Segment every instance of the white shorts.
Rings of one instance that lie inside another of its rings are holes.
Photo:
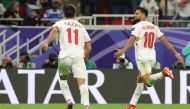
[[[140,71],[141,75],[142,76],[148,73],[152,73],[152,69],[156,62],[157,61],[152,60],[148,60],[142,61],[143,60],[138,60],[137,62],[136,60],[138,69]]]
[[[58,69],[60,76],[64,75],[68,75],[71,71],[73,74],[75,79],[76,78],[82,78],[86,79],[87,77],[86,67],[84,61],[85,60],[81,57],[77,57],[73,58],[69,57],[64,57],[66,58],[60,58],[59,61]]]

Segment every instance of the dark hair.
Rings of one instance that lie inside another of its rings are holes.
[[[76,13],[75,7],[71,5],[66,5],[68,6],[64,6],[63,10],[65,18],[66,17],[67,18],[71,18],[75,17],[75,13]]]
[[[136,7],[136,10],[140,10],[147,18],[148,14],[148,10],[142,7],[138,7],[137,9]]]
[[[13,6],[17,3],[19,3],[17,1],[13,1],[8,4],[8,9],[12,11],[16,11],[13,9]]]
[[[51,63],[57,60],[57,55],[53,53],[51,55],[50,53],[48,57],[49,59],[49,60]]]

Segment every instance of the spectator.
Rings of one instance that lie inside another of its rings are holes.
[[[86,67],[87,70],[96,69],[97,67],[94,61],[93,61],[89,59],[89,61],[88,59],[85,63]]]
[[[94,0],[93,7],[94,5],[94,14],[111,14],[112,12],[111,4],[110,0]],[[97,24],[110,24],[111,23],[111,19],[110,19],[107,17],[99,17],[101,18],[97,18]]]
[[[160,14],[159,13],[159,8],[156,2],[154,1],[156,0],[142,0],[140,4],[140,7],[142,7],[148,10],[148,15]],[[149,17],[149,20],[152,21],[153,21],[153,17]]]
[[[25,17],[23,23],[24,26],[37,26],[41,24],[41,20],[36,10],[32,10],[32,12],[31,16]]]
[[[177,2],[177,13],[173,18],[173,20],[177,20],[175,19],[179,18],[179,20],[190,20],[190,10],[189,12],[190,8],[190,0],[181,0]],[[179,26],[182,27],[187,27],[187,22],[183,22],[182,24],[181,22]]]
[[[45,68],[58,68],[58,66],[57,55],[55,54],[49,54],[48,58],[45,60],[45,62],[42,67]]]
[[[133,69],[133,64],[130,62],[125,58],[125,54],[122,55],[116,59],[116,63],[113,64],[113,69]]]
[[[5,11],[6,11],[6,8],[4,7],[2,3],[0,3],[0,17],[2,17],[3,16]]]
[[[19,10],[19,6],[18,2],[14,1],[12,1],[8,8],[5,12],[3,17],[6,18],[20,18],[20,16],[18,12]],[[12,25],[18,25],[18,22],[10,21],[12,22],[8,21],[10,22],[5,22],[5,24]]]
[[[92,13],[92,6],[93,0],[80,0],[80,5],[81,15],[88,16],[90,16]]]
[[[170,0],[164,1],[166,0],[161,0],[160,5],[159,3],[160,9],[161,10],[160,17],[161,19],[170,20],[174,17],[172,16],[175,16],[177,12],[176,5],[177,5],[177,1],[175,0]],[[171,22],[163,22],[165,23],[161,23],[160,26],[168,27],[169,26],[173,26]],[[166,5],[167,3],[167,7]]]
[[[76,16],[80,16],[81,12],[80,14],[80,0],[57,0],[62,4],[63,3],[65,5],[74,5],[76,8]],[[102,0],[97,0],[97,2],[100,1]]]
[[[39,14],[41,18],[42,18],[46,11],[46,10],[51,8],[51,4],[50,0],[40,0],[40,3],[42,7],[42,9],[40,9],[40,14]]]
[[[115,14],[128,14],[129,13],[129,9],[131,9],[131,1],[129,0],[113,0],[111,1],[112,5],[112,13]]]
[[[57,19],[63,18],[63,14],[61,10],[57,9],[59,8],[59,4],[58,0],[53,0],[52,3],[52,9],[47,10],[44,15],[44,18],[48,18]]]
[[[3,68],[13,68],[12,60],[10,56],[7,56],[3,58],[3,66],[2,64]]]
[[[19,4],[20,2],[19,7],[19,13],[22,18],[25,18],[27,15],[27,9],[26,11],[27,6],[26,1],[28,0],[19,0]]]
[[[33,9],[34,10],[39,10],[39,12],[42,8],[42,5],[40,4],[40,0],[27,0],[27,15],[31,15]]]
[[[186,68],[190,68],[190,42],[188,42],[186,46],[182,49],[182,53],[185,58],[185,62]]]
[[[164,0],[161,0],[159,6],[162,13],[163,18],[167,19],[171,19],[176,13],[177,10],[176,9],[177,1],[175,0],[166,0],[168,1]],[[166,3],[167,1],[167,5],[166,7]]]
[[[30,60],[30,58],[27,52],[23,52],[22,54],[21,52],[20,58],[20,62],[18,66],[18,68],[32,69],[36,68],[36,66],[34,62],[33,64]]]

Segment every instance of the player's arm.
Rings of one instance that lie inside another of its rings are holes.
[[[134,43],[136,39],[136,36],[132,35],[131,35],[129,39],[126,43],[124,47],[121,49],[117,49],[117,51],[114,55],[114,57],[118,57],[122,55],[124,52],[125,54],[125,50],[126,52]]]
[[[89,57],[90,53],[92,49],[91,45],[91,41],[87,41],[89,42],[85,42],[85,50],[84,57],[84,61],[87,61]]]
[[[59,31],[58,27],[54,26],[52,30],[51,30],[49,35],[46,41],[43,45],[43,50],[46,50],[44,51],[48,50],[48,45],[49,43],[57,33]]]
[[[183,63],[185,61],[183,59],[173,46],[172,46],[164,36],[162,36],[158,39],[170,50],[171,50],[176,57],[178,59],[179,63]]]

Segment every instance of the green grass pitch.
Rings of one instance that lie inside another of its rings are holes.
[[[48,105],[40,104],[29,105],[27,104],[15,104],[17,105],[13,104],[15,105],[7,104],[0,104],[0,109],[66,109],[66,105],[64,104],[46,104]],[[138,104],[136,109],[190,109],[190,104],[185,105],[177,104],[166,105],[164,104]],[[91,109],[125,109],[123,108],[127,105],[125,104],[104,104],[106,105],[98,104],[91,104]],[[73,109],[83,109],[82,105],[76,104],[75,104]]]

